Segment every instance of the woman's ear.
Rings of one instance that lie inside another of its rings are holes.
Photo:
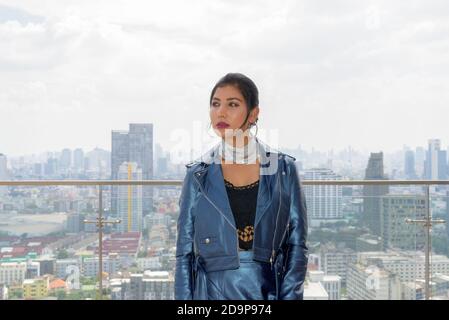
[[[251,112],[251,123],[255,123],[258,119],[259,112],[259,108],[258,106],[254,108]]]

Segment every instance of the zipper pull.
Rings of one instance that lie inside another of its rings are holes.
[[[271,270],[273,269],[273,265],[275,253],[275,250],[272,250],[272,254],[270,258]]]

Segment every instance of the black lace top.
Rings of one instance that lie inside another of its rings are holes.
[[[254,236],[254,225],[256,210],[259,181],[243,186],[235,186],[230,182],[224,179],[225,184],[230,204],[236,224],[239,240],[239,248],[245,250],[251,250]]]

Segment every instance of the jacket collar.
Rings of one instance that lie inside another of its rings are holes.
[[[196,179],[201,186],[207,197],[219,208],[227,220],[235,223],[231,207],[229,201],[226,189],[221,165],[220,156],[218,152],[219,148],[218,144],[201,157],[201,165],[196,168],[193,173]],[[256,138],[257,145],[260,158],[260,164],[259,187],[257,201],[255,224],[254,229],[265,213],[273,198],[272,192],[277,174],[269,174],[266,168],[270,165],[270,161],[278,161],[278,153],[270,151],[270,147],[265,145]]]

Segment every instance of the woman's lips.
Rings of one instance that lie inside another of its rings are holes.
[[[225,128],[229,127],[229,125],[223,122],[218,122],[220,123],[217,123],[216,127],[219,128]]]

